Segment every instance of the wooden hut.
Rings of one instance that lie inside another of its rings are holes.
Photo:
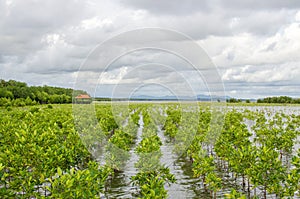
[[[86,104],[87,104],[92,102],[92,98],[88,95],[86,94],[82,94],[75,97],[75,103]]]

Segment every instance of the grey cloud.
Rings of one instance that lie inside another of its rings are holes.
[[[6,17],[1,20],[5,20],[5,24],[9,25],[10,29],[5,30],[6,33],[13,33],[14,28],[20,30],[24,29],[34,33],[33,29],[41,29],[45,31],[52,31],[57,28],[67,25],[76,23],[83,17],[87,17],[85,7],[86,9],[86,4],[82,2],[73,0],[67,0],[62,3],[60,1],[46,0],[42,2],[31,0],[27,1],[17,0],[12,2],[12,4],[8,6],[8,13]]]
[[[196,39],[204,38],[208,35],[222,35],[224,36],[241,32],[250,32],[254,34],[265,35],[275,34],[283,24],[287,24],[291,19],[292,15],[300,6],[300,2],[297,0],[287,1],[283,0],[267,1],[261,1],[257,0],[253,1],[249,0],[243,1],[232,0],[228,1],[216,0],[209,0],[199,1],[195,0],[181,1],[154,1],[148,0],[144,1],[134,0],[125,1],[121,1],[123,5],[139,9],[144,9],[148,11],[150,16],[159,18],[156,25],[162,25],[166,27],[174,28],[190,35]],[[240,19],[239,24],[235,27],[231,27],[232,19],[238,18]]]
[[[221,0],[217,0],[217,1],[222,7],[234,9],[238,9],[255,10],[261,10],[280,9],[285,9],[283,8],[292,9],[296,9],[300,7],[300,2],[297,0],[288,0],[290,1],[282,0],[263,1],[259,0],[245,0],[241,1],[237,0],[227,0],[225,1]]]
[[[84,3],[83,2],[68,0],[63,3],[59,1],[46,0],[42,2],[32,0],[28,1],[17,0],[8,5],[2,2],[1,0],[5,15],[2,16],[0,20],[0,54],[13,55],[18,54],[22,58],[28,54],[45,46],[45,44],[41,43],[42,37],[50,33],[58,31],[61,28],[65,26],[69,26],[76,23],[83,18],[87,17]],[[77,13],[85,13],[84,15],[80,15]]]
[[[149,64],[138,65],[137,67],[131,67],[128,71],[128,72],[124,77],[124,79],[128,79],[139,78],[144,81],[158,78],[161,79],[166,78],[170,73],[174,72],[174,68],[170,66],[160,65],[162,64],[157,64],[153,63],[152,65],[151,63]]]
[[[226,10],[229,12],[243,12],[251,10],[269,10],[292,9],[296,9],[300,7],[300,2],[297,0],[288,0],[290,1],[282,0],[265,1],[257,0],[242,0],[244,1],[236,0],[225,0],[227,1],[219,0],[192,0],[182,1],[178,0],[168,1],[164,1],[142,0],[144,1],[136,0],[120,0],[121,3],[126,6],[130,6],[134,8],[147,10],[152,13],[156,14],[167,15],[190,15],[196,12],[210,12],[217,8],[220,10]]]
[[[279,31],[281,27],[290,23],[291,19],[294,15],[295,13],[294,11],[286,10],[282,10],[276,11],[272,10],[270,11],[268,10],[264,11],[266,10],[262,11],[252,12],[247,15],[240,15],[238,19],[239,19],[237,24],[233,27],[232,28],[234,32],[247,32],[259,35],[272,35]]]
[[[155,28],[147,28],[127,32],[112,39],[107,41],[96,48],[89,56],[81,69],[84,71],[92,71],[111,70],[119,66],[128,65],[137,65],[147,63],[160,63],[170,65],[178,70],[186,69],[188,67],[193,69],[192,64],[199,69],[205,69],[214,67],[211,61],[202,48],[195,42],[183,35],[173,31]],[[169,34],[171,41],[166,39]]]
[[[28,56],[24,61],[26,68],[26,72],[31,73],[43,74],[48,73],[57,73],[57,74],[69,72],[74,72],[78,71],[80,66],[83,62],[87,55],[90,49],[86,48],[75,47],[70,45],[64,44],[62,45],[58,44],[58,45],[48,48],[43,49],[33,54]]]
[[[160,16],[155,13],[149,13],[144,21],[139,25],[150,26],[160,26],[180,31],[190,36],[195,39],[204,39],[208,36],[214,35],[217,36],[228,36],[243,33],[259,34],[257,35],[267,36],[275,34],[281,27],[291,22],[295,13],[295,8],[277,9],[249,9],[249,7],[239,8],[230,7],[230,5],[224,5],[217,1],[211,1],[207,4],[211,5],[209,10],[205,9],[203,10],[198,8],[196,3],[194,7],[196,12],[188,12],[183,15],[178,15],[175,9],[174,13],[172,9],[164,15]],[[238,19],[238,24],[233,24],[235,19]],[[174,1],[165,1],[169,3]],[[160,9],[159,5],[156,9]],[[156,3],[158,1],[151,1]]]
[[[201,11],[207,10],[210,8],[210,4],[209,6],[210,1],[189,0],[183,1],[178,0],[166,1],[146,0],[141,1],[139,0],[120,0],[121,3],[126,6],[130,6],[134,8],[147,10],[152,13],[159,14],[169,14],[178,15],[189,14],[203,10]]]
[[[277,43],[275,42],[274,42],[268,46],[264,51],[270,51],[274,50],[275,46],[276,48]]]

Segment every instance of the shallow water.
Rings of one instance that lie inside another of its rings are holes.
[[[158,134],[163,144],[161,147],[162,156],[161,163],[167,165],[171,173],[175,175],[177,182],[170,185],[165,185],[165,187],[168,192],[169,198],[189,198],[193,199],[204,198],[211,198],[210,193],[204,191],[202,181],[198,178],[194,178],[193,175],[192,166],[190,161],[184,158],[180,157],[173,153],[173,146],[164,135],[162,130],[158,130]],[[133,176],[138,172],[134,165],[134,163],[138,161],[139,157],[134,152],[135,146],[143,139],[141,138],[143,127],[143,121],[141,117],[139,122],[140,126],[138,130],[136,144],[130,151],[131,156],[129,160],[122,171],[118,173],[109,181],[108,188],[104,197],[102,198],[137,198],[138,188],[132,185],[130,179]],[[216,173],[223,178],[223,189],[217,193],[217,198],[224,198],[225,193],[229,193],[231,188],[241,191],[241,187],[237,186],[242,184],[242,179],[240,178],[234,179],[233,174],[220,171]],[[243,107],[239,106],[234,108],[242,111],[246,109],[253,111],[257,111],[264,110],[271,113],[280,111],[286,114],[294,114],[299,115],[300,111],[300,107],[289,107],[283,106],[269,107],[257,106]],[[253,123],[253,122],[249,120],[246,121],[249,131]],[[256,193],[259,197],[263,195],[260,189],[256,189]],[[268,198],[274,198],[274,195],[268,195]],[[295,148],[299,148],[299,144],[295,144]],[[250,194],[253,195],[253,189]],[[300,137],[296,140],[300,141]]]
[[[169,185],[165,185],[165,188],[168,192],[168,198],[173,199],[189,198],[193,199],[204,198],[211,198],[209,192],[205,192],[201,187],[204,187],[201,183],[199,178],[194,178],[193,176],[192,165],[190,161],[181,157],[179,157],[173,153],[173,144],[168,142],[168,139],[164,136],[163,131],[158,128],[158,134],[163,144],[161,147],[162,156],[161,159],[161,163],[168,167],[171,173],[175,175],[176,179],[175,183]],[[131,157],[127,162],[123,170],[115,174],[108,182],[108,188],[105,194],[102,198],[137,198],[138,188],[133,186],[130,179],[132,176],[136,175],[138,171],[134,166],[134,163],[138,161],[139,157],[134,151],[135,148],[142,139],[143,121],[141,116],[139,123],[140,126],[137,133],[137,138],[135,146],[130,150]],[[230,187],[232,187],[230,182],[225,181],[224,185],[228,186],[228,188],[224,188],[224,191],[217,194],[217,196],[222,198],[224,194],[230,191]]]

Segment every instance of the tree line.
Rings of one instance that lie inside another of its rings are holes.
[[[257,99],[256,103],[267,103],[290,104],[300,104],[300,98],[294,98],[286,96],[279,96],[277,97],[268,97],[260,99]],[[243,99],[229,98],[231,99],[226,99],[226,102],[229,103],[240,103],[244,101],[244,102],[249,103],[251,102],[250,99]]]
[[[0,82],[0,106],[23,106],[27,105],[46,104],[55,104],[72,103],[72,98],[74,92],[75,95],[82,94],[87,94],[87,92],[80,90],[76,90],[69,88],[64,88],[48,86],[28,86],[26,83],[13,80],[6,81],[1,79]]]
[[[267,97],[262,99],[258,99],[257,102],[258,103],[283,103],[296,104],[300,104],[300,98],[294,98],[286,96],[281,96],[277,97]]]
[[[229,103],[240,103],[244,101],[247,103],[250,103],[251,102],[250,99],[244,99],[246,100],[242,99],[230,98],[231,99],[226,99],[226,102]]]

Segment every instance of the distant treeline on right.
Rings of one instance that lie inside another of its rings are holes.
[[[262,99],[258,99],[257,102],[258,103],[285,103],[296,104],[300,104],[300,98],[294,98],[286,96],[281,96],[277,97],[267,97]]]
[[[300,98],[294,98],[286,96],[279,96],[277,97],[268,97],[261,99],[256,100],[257,103],[270,103],[287,104],[300,104]],[[226,99],[226,102],[231,103],[239,103],[244,102],[248,103],[255,102],[255,100],[253,99],[243,99],[229,98],[231,99]]]

